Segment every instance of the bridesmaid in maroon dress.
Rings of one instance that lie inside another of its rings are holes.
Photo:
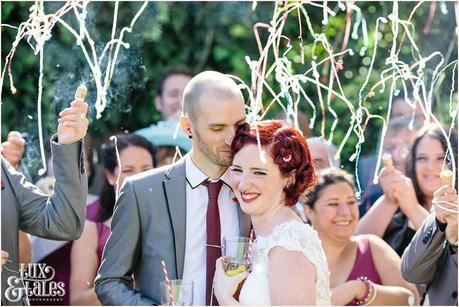
[[[318,183],[306,193],[304,199],[306,215],[309,221],[320,237],[330,270],[330,283],[332,290],[332,305],[406,305],[419,303],[419,296],[415,286],[405,281],[402,277],[400,269],[400,258],[394,250],[379,237],[372,235],[354,235],[359,216],[359,210],[352,176],[344,171],[336,168],[331,168],[323,171],[319,174]]]

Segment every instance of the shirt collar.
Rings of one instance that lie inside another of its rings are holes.
[[[191,157],[191,152],[189,152],[185,157],[186,177],[187,182],[189,183],[192,188],[193,189],[197,187],[204,181],[208,179],[208,176],[201,171],[195,164],[192,160]],[[225,173],[218,179],[223,181],[228,187],[231,187],[230,183],[229,168],[225,171]]]

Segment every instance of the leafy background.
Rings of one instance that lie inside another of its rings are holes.
[[[133,32],[125,34],[125,40],[130,44],[130,48],[121,50],[108,98],[108,105],[101,118],[96,121],[94,105],[90,107],[90,133],[96,145],[118,131],[134,131],[159,120],[160,116],[154,107],[155,86],[160,76],[170,67],[186,67],[195,73],[208,69],[234,74],[250,85],[250,71],[244,57],[249,56],[253,61],[259,57],[252,26],[257,22],[270,22],[275,4],[271,2],[259,2],[253,12],[251,2],[150,2],[135,26]],[[95,88],[89,68],[73,36],[63,27],[58,25],[53,29],[52,37],[45,45],[43,106],[42,110],[45,139],[57,130],[57,113],[72,100],[76,88],[82,81],[89,85],[88,102],[95,102]],[[38,143],[37,106],[38,58],[23,40],[18,46],[12,66],[17,95],[10,94],[8,78],[3,84],[1,133],[4,139],[8,131],[17,130],[28,133],[28,144],[25,162],[33,175],[40,163]],[[427,22],[432,2],[424,2],[413,17],[414,26],[413,35],[424,57],[437,50],[448,57],[445,64],[457,59],[457,37],[455,33],[454,2],[443,3],[449,13],[442,12],[438,1],[428,33],[421,32]],[[344,56],[344,70],[340,72],[340,79],[347,97],[357,105],[358,93],[366,75],[373,48],[376,17],[387,16],[392,12],[392,2],[365,2],[356,2],[361,9],[367,23],[370,44],[365,56],[359,56],[358,51],[363,45],[363,39],[350,39],[348,47],[355,49],[355,56]],[[100,50],[110,38],[114,6],[114,2],[95,2],[88,5],[87,27]],[[287,56],[292,63],[292,72],[301,73],[310,68],[313,39],[307,32],[303,22],[303,45],[305,53],[305,64],[301,64],[301,50],[299,46],[299,29],[297,16],[293,13],[288,19],[283,33],[291,39],[292,49]],[[345,13],[339,10],[336,2],[328,2],[329,6],[337,12],[337,17],[331,17],[327,26],[321,23],[323,16],[322,9],[306,6],[315,32],[325,33],[330,43],[339,51],[345,27]],[[32,2],[19,2],[1,1],[1,23],[16,26],[27,19]],[[379,73],[386,68],[385,59],[389,54],[392,43],[390,24],[380,28],[381,37],[374,69],[368,88],[379,80]],[[435,90],[436,112],[444,122],[448,122],[448,100],[453,76],[451,69],[445,73],[442,84]],[[339,101],[332,101],[332,106],[340,118],[333,140],[338,145],[349,127],[350,113],[346,105]],[[362,154],[367,154],[375,151],[382,122],[374,120],[370,122],[365,132],[366,140],[362,148]],[[118,29],[127,25],[140,7],[142,2],[121,2],[118,17]],[[370,112],[385,115],[387,111],[389,94],[387,89],[368,101],[366,105]],[[1,26],[1,43],[2,65],[16,34],[14,29]],[[354,163],[347,160],[354,151],[357,138],[352,135],[341,154],[343,167],[353,172]],[[417,2],[399,2],[400,17],[406,19]],[[413,62],[411,45],[405,39],[400,58],[407,63]],[[304,88],[319,109],[316,87],[306,82]],[[55,12],[64,2],[45,2],[45,13]],[[327,112],[325,124],[327,138],[333,119],[331,114]],[[312,117],[312,110],[305,101],[300,107],[307,117]],[[63,18],[77,29],[77,21],[71,13]],[[313,129],[315,134],[320,135],[320,117]],[[268,114],[273,117],[280,109],[275,106]],[[268,81],[275,88],[279,88],[272,76]],[[317,48],[318,58],[325,56],[325,52]],[[427,66],[427,79],[433,67]],[[320,76],[326,78],[327,71],[323,69]],[[262,41],[266,41],[266,31],[261,35]],[[355,13],[350,17],[355,21]],[[266,96],[265,103],[271,98]],[[457,85],[457,74],[454,78]]]

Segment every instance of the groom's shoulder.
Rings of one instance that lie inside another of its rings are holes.
[[[134,186],[142,185],[146,184],[150,185],[153,183],[157,183],[178,176],[185,176],[185,159],[183,158],[178,161],[172,164],[149,170],[135,175],[129,178]]]

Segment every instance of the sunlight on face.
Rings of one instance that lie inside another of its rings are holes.
[[[335,239],[348,240],[354,233],[359,217],[358,204],[356,200],[354,192],[350,185],[346,182],[340,182],[338,183],[332,184],[321,191],[320,196],[315,203],[313,210],[309,210],[308,217],[314,227],[318,232],[320,236],[329,237]]]
[[[214,164],[220,166],[227,167],[232,164],[231,143],[235,134],[237,127],[245,122],[245,106],[243,101],[237,96],[227,100],[222,100],[216,94],[206,94],[201,97],[199,109],[199,120],[193,126],[193,142],[197,145],[193,147],[194,154],[201,160],[207,160]],[[221,100],[216,104],[214,100]]]
[[[233,164],[230,169],[232,188],[240,204],[243,211],[247,214],[253,216],[258,216],[281,205],[283,206],[284,193],[283,189],[286,184],[288,179],[280,173],[279,166],[275,164],[271,156],[267,154],[267,163],[262,163],[257,145],[253,144],[246,144],[234,157]],[[262,149],[269,153],[270,149],[263,146]]]
[[[416,148],[415,159],[415,172],[418,183],[422,193],[429,197],[432,197],[434,192],[443,185],[439,175],[442,170],[442,167],[445,155],[441,143],[436,139],[429,136],[424,136],[419,142]]]

